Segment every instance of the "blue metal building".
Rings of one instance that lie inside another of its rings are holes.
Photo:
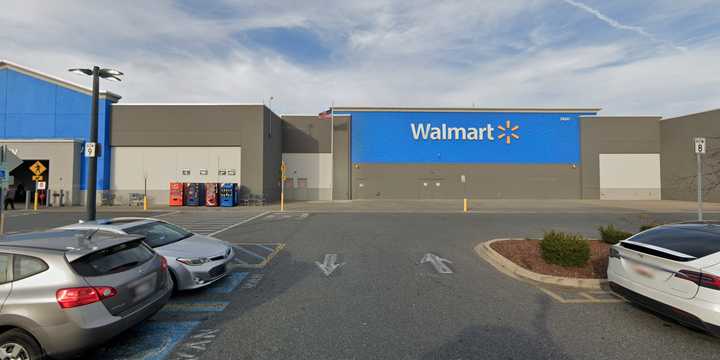
[[[25,168],[37,161],[41,161],[47,169],[47,176],[42,178],[51,190],[63,190],[73,202],[77,203],[83,198],[80,193],[86,189],[86,176],[85,172],[87,161],[82,155],[82,146],[89,135],[91,103],[91,89],[0,59],[0,142],[9,145],[25,163],[15,170],[16,182],[28,181],[28,174]],[[119,100],[121,96],[108,92],[101,92],[99,103],[99,148],[97,190],[110,190],[110,132],[111,104]],[[58,145],[64,143],[73,148],[62,154],[58,154]],[[31,187],[25,183],[26,189]]]

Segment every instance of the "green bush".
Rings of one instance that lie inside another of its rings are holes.
[[[626,232],[621,230],[614,227],[615,226],[611,224],[605,227],[600,226],[598,229],[601,235],[601,239],[605,242],[609,244],[616,244],[620,241],[624,240],[633,235],[632,233]]]
[[[640,226],[639,231],[641,231],[641,232],[655,227],[660,226],[657,224],[644,224]]]
[[[540,243],[542,257],[547,263],[559,265],[567,267],[574,267],[583,266],[589,261],[590,255],[590,247],[588,242],[579,234],[568,234],[561,232],[552,230],[545,233]]]

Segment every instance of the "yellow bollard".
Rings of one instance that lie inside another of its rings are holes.
[[[466,198],[464,198],[464,212],[468,212],[468,199]]]
[[[280,211],[284,211],[284,191],[281,191],[280,198]]]
[[[143,201],[143,208],[144,210],[148,210],[148,203],[147,196],[144,196]]]
[[[34,211],[37,211],[38,209],[38,191],[35,191],[34,196],[34,203],[33,207]]]

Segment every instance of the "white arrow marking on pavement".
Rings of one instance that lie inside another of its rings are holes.
[[[339,264],[336,263],[337,258],[337,254],[326,254],[324,257],[324,261],[325,262],[321,263],[317,261],[315,263],[326,276],[328,276],[338,268],[344,265],[344,262]]]
[[[438,273],[445,274],[451,274],[454,272],[444,263],[452,263],[452,261],[442,258],[436,255],[431,253],[426,253],[420,262],[423,263],[430,262]]]

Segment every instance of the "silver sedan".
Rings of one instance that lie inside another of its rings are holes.
[[[63,229],[84,230],[90,229],[121,234],[141,235],[145,237],[145,243],[167,259],[176,290],[183,290],[194,289],[206,286],[224,277],[229,272],[228,265],[235,255],[233,248],[229,243],[218,239],[190,232],[178,226],[158,219],[148,218],[115,218],[86,222],[64,226]]]

